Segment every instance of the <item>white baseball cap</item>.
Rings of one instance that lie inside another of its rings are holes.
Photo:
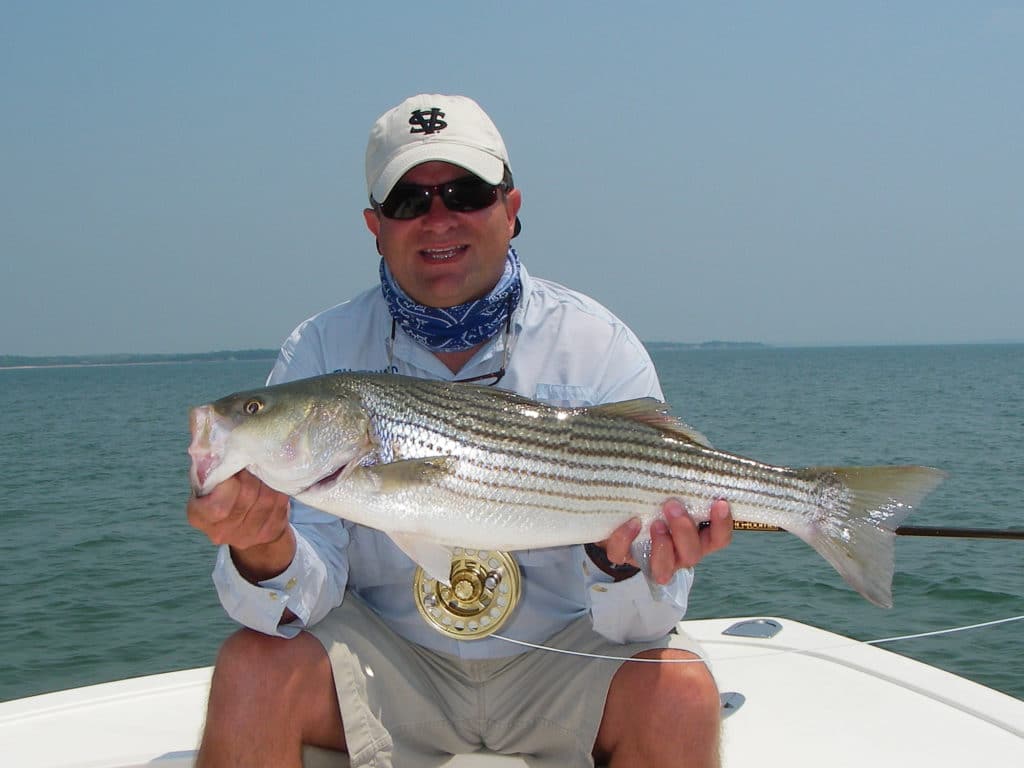
[[[455,95],[420,94],[407,99],[378,118],[370,132],[366,153],[366,175],[368,192],[373,201],[383,202],[401,177],[414,166],[430,161],[444,161],[463,168],[491,184],[499,184],[509,163],[508,154],[501,136],[491,119],[476,102],[467,97]]]

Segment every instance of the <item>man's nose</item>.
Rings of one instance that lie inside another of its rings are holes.
[[[439,195],[432,195],[430,207],[427,212],[423,217],[424,223],[427,226],[434,229],[448,229],[455,225],[456,221],[456,214],[448,209]]]

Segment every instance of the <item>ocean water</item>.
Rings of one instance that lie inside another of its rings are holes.
[[[262,383],[271,361],[0,370],[0,601],[0,700],[115,679],[210,664],[222,639],[235,628],[221,611],[209,576],[215,548],[186,524],[188,406]],[[783,465],[923,463],[948,470],[950,477],[916,512],[910,523],[1024,529],[1024,345],[985,346],[708,350],[656,349],[654,355],[673,411],[704,432],[718,447]],[[894,609],[877,609],[850,590],[821,558],[789,534],[737,533],[732,546],[702,563],[691,599],[690,617],[757,615],[788,617],[866,640],[960,626],[1024,614],[1024,541],[898,538]],[[1024,621],[949,635],[885,645],[1024,699]]]

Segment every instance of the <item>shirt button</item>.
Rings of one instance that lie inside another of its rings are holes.
[[[285,590],[290,590],[294,589],[297,583],[297,578],[293,577],[285,584]]]

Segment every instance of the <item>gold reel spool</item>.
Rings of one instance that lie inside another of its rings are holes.
[[[509,553],[495,550],[478,550],[454,548],[449,585],[445,585],[425,573],[421,567],[416,569],[413,586],[414,596],[418,610],[429,625],[444,635],[458,639],[477,639],[488,636],[499,629],[513,612],[518,603],[521,592],[521,575],[517,564]]]

